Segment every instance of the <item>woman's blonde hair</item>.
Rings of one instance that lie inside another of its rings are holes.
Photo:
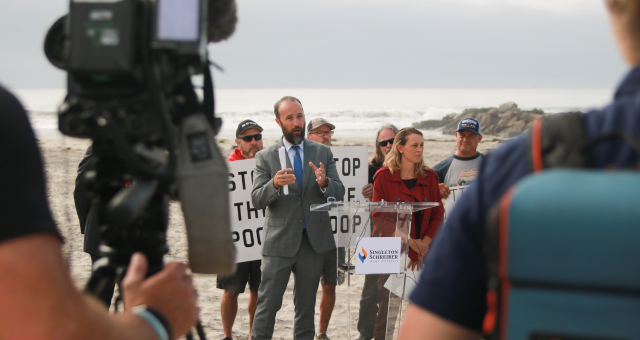
[[[402,128],[396,135],[392,148],[388,153],[385,158],[383,165],[388,167],[392,175],[393,175],[395,171],[400,169],[401,167],[402,154],[398,150],[398,145],[406,145],[409,136],[413,134],[417,134],[423,137],[422,132],[412,127]],[[425,176],[427,170],[431,169],[425,164],[423,155],[422,154],[419,162],[415,164],[414,175]]]

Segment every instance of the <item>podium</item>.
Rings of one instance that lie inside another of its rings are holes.
[[[337,339],[356,339],[361,333],[368,338],[383,338],[389,340],[396,339],[399,326],[406,303],[409,293],[408,286],[414,286],[418,278],[413,271],[406,271],[410,260],[408,254],[410,247],[407,240],[411,232],[411,223],[415,212],[438,206],[439,202],[366,202],[356,201],[350,202],[332,201],[330,197],[328,203],[311,205],[311,211],[325,211],[329,213],[338,251],[337,261],[338,267],[338,285],[336,289],[336,301],[347,299],[347,324],[346,335],[343,330],[338,336],[328,336]],[[374,274],[356,275],[356,260],[364,263],[367,256],[372,257],[359,243],[367,244],[363,238],[389,238],[385,240],[378,239],[374,241],[392,244],[400,238],[399,269],[390,271],[379,271]],[[336,317],[336,307],[332,320]],[[331,323],[329,329],[333,328]]]

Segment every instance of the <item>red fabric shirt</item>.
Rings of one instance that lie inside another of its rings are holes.
[[[236,148],[233,153],[232,152],[227,160],[227,162],[233,161],[244,160],[244,158],[241,154],[240,148]]]
[[[388,202],[440,202],[439,206],[417,212],[421,222],[421,228],[420,235],[416,235],[415,220],[412,220],[411,231],[411,238],[416,239],[423,239],[426,235],[433,239],[438,231],[444,217],[444,209],[442,205],[437,174],[433,170],[429,169],[424,176],[418,175],[416,186],[409,190],[401,179],[399,170],[392,175],[388,167],[384,167],[377,171],[374,177],[374,184],[373,201],[380,201],[383,199]],[[373,213],[374,229],[384,236],[393,236],[396,228],[396,218],[395,214],[385,213]],[[418,260],[418,254],[411,249],[408,256],[414,261]]]

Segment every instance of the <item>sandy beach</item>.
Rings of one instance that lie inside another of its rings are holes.
[[[91,141],[71,138],[40,138],[39,143],[44,163],[47,180],[49,204],[59,229],[65,240],[63,252],[69,263],[74,281],[79,288],[83,287],[90,275],[91,263],[89,255],[82,251],[83,241],[73,201],[73,193],[77,167]],[[348,288],[346,282],[337,288],[337,300],[327,334],[331,340],[357,338],[356,325],[359,298],[365,276],[353,275],[351,279],[351,284]],[[194,275],[196,286],[199,292],[200,317],[206,331],[208,339],[223,339],[223,332],[220,317],[220,299],[223,291],[216,288],[216,275]],[[187,261],[187,246],[184,222],[179,202],[173,202],[170,209],[171,215],[167,236],[170,250],[165,259],[169,261]],[[294,313],[293,294],[293,276],[287,288],[281,309],[277,316],[274,339],[292,339]],[[445,136],[440,139],[426,139],[424,156],[427,164],[431,166],[455,152],[456,148],[454,136]],[[248,339],[249,318],[247,312],[248,293],[239,295],[239,309],[233,331],[235,339]],[[336,136],[333,145],[340,146],[368,145],[370,158],[374,151],[374,131],[370,139],[362,138],[343,138]],[[501,139],[485,136],[479,147],[479,151],[484,152],[495,147]],[[225,157],[231,153],[235,145],[233,139],[219,139],[219,145]],[[276,138],[265,138],[264,147],[275,144]],[[316,328],[319,317],[319,308],[316,306]],[[319,304],[321,293],[319,289],[316,302]],[[352,313],[349,318],[349,307]]]

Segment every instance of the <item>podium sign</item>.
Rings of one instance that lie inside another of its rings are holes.
[[[338,251],[338,286],[335,291],[338,297],[347,299],[348,325],[346,333],[328,334],[330,338],[343,339],[351,339],[359,337],[355,324],[365,324],[372,329],[366,329],[365,337],[373,337],[374,329],[378,340],[380,332],[385,334],[385,339],[391,340],[397,337],[398,326],[401,319],[407,278],[405,274],[410,260],[408,256],[412,217],[413,213],[440,205],[436,202],[413,203],[407,202],[362,202],[357,200],[350,202],[332,202],[310,206],[312,211],[328,211],[350,219],[344,251]],[[391,290],[384,288],[387,281],[393,281],[393,286]],[[386,326],[381,325],[378,320],[387,320]],[[382,264],[390,264],[388,269]],[[368,262],[372,267],[363,265]],[[340,285],[343,280],[347,285]],[[374,258],[377,263],[372,265]]]
[[[400,273],[401,241],[401,237],[365,237],[359,239],[356,247],[355,274],[396,274]]]

